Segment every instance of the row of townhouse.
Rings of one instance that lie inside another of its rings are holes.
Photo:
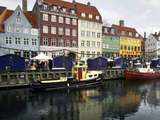
[[[64,51],[71,51],[77,53],[78,58],[85,59],[92,57],[95,57],[103,55],[109,57],[123,56],[124,57],[136,57],[142,55],[143,46],[142,48],[143,39],[134,28],[124,27],[124,21],[120,21],[120,25],[112,25],[111,27],[103,26],[102,18],[99,12],[96,7],[92,6],[89,2],[86,4],[79,3],[74,1],[72,2],[68,2],[60,0],[37,0],[34,6],[32,11],[27,11],[27,0],[23,0],[22,3],[23,10],[18,6],[15,11],[7,9],[6,7],[0,7],[0,54],[17,54],[23,57],[29,58],[35,56],[39,51],[43,52],[49,56],[55,57],[53,56],[64,54]]]
[[[147,60],[155,59],[160,58],[160,31],[159,33],[155,32],[156,33],[151,33],[145,41],[145,56]]]

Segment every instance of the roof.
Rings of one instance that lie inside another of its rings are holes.
[[[34,28],[38,28],[38,24],[36,14],[35,15],[32,11],[28,11],[24,13],[26,17],[32,26]]]
[[[6,8],[7,7],[0,6],[0,15]]]
[[[61,0],[43,0],[43,3],[45,3],[49,5],[54,5],[64,7],[70,10],[71,9],[76,9],[77,15],[79,18],[91,21],[100,22],[102,23],[102,19],[100,14],[96,7],[90,5],[86,5],[81,3],[75,2],[68,2]],[[81,16],[81,13],[86,13],[87,16],[85,18]],[[92,14],[93,15],[93,19],[89,19],[89,14]],[[98,20],[96,20],[96,16],[98,16],[101,18]]]
[[[133,37],[143,39],[143,37],[139,34],[135,28],[123,26],[118,25],[114,25],[113,23],[112,27],[116,29],[118,35],[119,34],[121,36]],[[132,32],[133,34],[133,36],[125,35],[121,35],[122,30],[123,31],[128,32]],[[140,36],[136,37],[136,35],[137,34]]]
[[[4,22],[15,12],[12,10],[7,9],[7,10],[3,12],[3,16],[2,17],[1,15],[0,24],[0,32],[4,32]],[[36,15],[31,12],[32,11],[28,11],[24,13],[24,14],[32,26],[33,28],[37,28],[38,26]],[[0,14],[2,15],[2,13]]]

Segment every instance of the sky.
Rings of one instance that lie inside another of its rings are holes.
[[[133,27],[137,29],[137,31],[141,33],[143,35],[144,32],[148,32],[146,33],[148,34],[160,31],[160,11],[159,13],[160,7],[160,0],[77,0],[75,1],[85,3],[89,2],[92,4],[90,5],[96,6],[100,13],[101,13],[104,23],[109,24],[118,24],[119,19],[120,20],[124,20],[125,22],[125,26]],[[0,6],[5,6],[9,8],[10,9],[15,9],[18,4],[21,5],[21,1],[23,0],[0,0]],[[31,11],[36,0],[28,0],[28,9]],[[72,2],[72,0],[66,0],[64,1],[68,1]]]

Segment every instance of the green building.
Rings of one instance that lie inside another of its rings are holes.
[[[120,44],[120,38],[117,34],[115,29],[111,27],[107,27],[103,26],[103,30],[102,39],[103,43],[102,50],[103,56],[110,58],[118,57],[119,56]]]

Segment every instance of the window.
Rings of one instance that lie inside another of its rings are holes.
[[[68,40],[66,40],[65,46],[70,46],[70,41]]]
[[[21,18],[19,17],[17,17],[16,20],[17,23],[20,23],[21,22]]]
[[[97,56],[100,56],[100,52],[97,52]]]
[[[48,33],[48,26],[43,26],[43,33]]]
[[[96,33],[94,32],[92,32],[92,37],[96,37]]]
[[[20,28],[18,27],[16,27],[16,32],[19,33],[20,32]]]
[[[8,30],[6,31],[11,32],[11,26],[8,26]]]
[[[56,34],[56,27],[51,27],[51,34]]]
[[[72,36],[77,36],[77,31],[74,29],[72,29]]]
[[[46,10],[48,9],[48,6],[44,4],[43,5],[43,9]]]
[[[59,17],[59,23],[63,23],[64,21],[63,17]]]
[[[92,57],[95,57],[95,51],[92,52]]]
[[[97,33],[97,38],[100,38],[101,36],[101,34],[99,33]]]
[[[87,41],[87,47],[90,47],[90,41]]]
[[[62,11],[65,12],[66,12],[66,8],[63,8]]]
[[[9,41],[7,36],[6,39],[6,44],[9,44]]]
[[[129,36],[133,37],[131,36],[133,35],[132,32],[129,32]]]
[[[97,47],[100,47],[100,42],[97,42]]]
[[[74,14],[75,14],[75,10],[71,10],[71,13]]]
[[[81,46],[85,46],[85,41],[81,41]]]
[[[51,22],[57,22],[57,17],[55,15],[51,15]]]
[[[47,46],[48,44],[48,38],[43,38],[43,45]]]
[[[92,14],[89,14],[89,18],[92,19],[93,15],[92,17]]]
[[[96,20],[99,20],[100,18],[100,16],[96,16]]]
[[[48,21],[48,14],[43,14],[43,21]]]
[[[112,28],[111,30],[111,34],[115,34],[115,29]]]
[[[92,47],[95,47],[95,41],[92,41]]]
[[[24,45],[28,45],[29,43],[29,39],[24,38]]]
[[[77,20],[76,19],[72,19],[72,25],[77,25]]]
[[[64,46],[64,42],[63,39],[59,39],[58,42],[58,46],[62,46],[63,47]]]
[[[36,40],[37,41],[36,39],[32,39],[32,45],[36,45],[37,44]]]
[[[121,50],[123,50],[123,45],[121,45]]]
[[[90,37],[90,31],[87,31],[87,37]]]
[[[64,28],[59,28],[58,30],[58,34],[61,35],[63,35],[64,34],[63,29]]]
[[[21,44],[20,39],[21,38],[15,38],[15,44]]]
[[[51,45],[53,46],[57,46],[57,42],[56,39],[51,39]]]
[[[23,32],[26,34],[30,33],[29,32],[29,29],[27,28],[25,28]]]
[[[87,57],[90,57],[90,51],[87,51]]]
[[[77,41],[76,40],[72,40],[72,47],[77,47]]]
[[[84,58],[84,51],[81,51],[81,57]]]
[[[125,35],[125,31],[121,31],[121,35]]]
[[[85,36],[85,31],[81,31],[81,36],[85,37],[83,36]]]
[[[57,11],[57,6],[53,6],[53,10],[56,11]]]
[[[137,48],[136,45],[134,51],[137,51]]]
[[[65,18],[65,22],[66,24],[70,24],[70,18]]]
[[[85,13],[81,13],[81,16],[84,17],[87,15]]]
[[[9,37],[9,44],[12,44],[12,39],[13,38]]]
[[[65,30],[65,35],[70,36],[70,30],[71,29],[67,28]]]

